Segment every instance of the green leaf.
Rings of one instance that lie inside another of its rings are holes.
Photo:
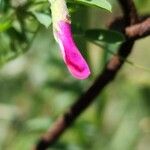
[[[47,28],[51,25],[52,21],[51,22],[51,17],[48,15],[44,13],[38,12],[34,12],[36,11],[32,12],[32,13],[35,17],[37,20],[38,21]]]
[[[5,31],[11,27],[11,21],[9,20],[0,20],[0,32],[4,32]]]
[[[107,10],[111,12],[111,10],[112,8],[110,3],[106,0],[69,0],[69,2],[71,2],[85,5],[89,6],[93,6],[98,8],[102,8]]]
[[[14,59],[26,52],[26,51],[30,49],[30,47],[32,44],[36,36],[39,29],[39,28],[33,33],[27,33],[25,37],[22,32],[16,31],[18,30],[14,27],[12,27],[8,29],[7,32],[4,32],[0,33],[0,67],[9,61]]]
[[[29,130],[34,131],[38,131],[45,130],[51,125],[52,121],[50,118],[33,118],[35,119],[28,120],[26,124],[26,125],[28,129]]]
[[[119,44],[125,40],[124,36],[120,33],[112,30],[98,29],[90,29],[92,30],[87,30],[85,33],[85,37],[91,41],[96,42],[96,43],[103,42],[109,44]]]

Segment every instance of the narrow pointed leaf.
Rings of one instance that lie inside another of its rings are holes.
[[[11,27],[11,21],[9,20],[1,21],[0,19],[0,32],[4,32],[5,31]]]
[[[108,44],[118,44],[124,41],[125,38],[124,37],[121,33],[111,30],[99,29],[90,29],[92,30],[87,30],[85,33],[85,37],[89,39],[90,40],[91,40],[95,42],[104,42]]]
[[[45,26],[47,28],[51,25],[52,21],[51,22],[51,17],[48,15],[44,13],[38,12],[32,12],[33,16],[34,15],[38,22]]]

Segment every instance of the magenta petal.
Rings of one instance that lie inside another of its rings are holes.
[[[60,46],[63,56],[65,62],[69,70],[73,76],[79,79],[83,79],[87,78],[90,74],[90,70],[86,62],[79,51],[74,42],[73,39],[71,31],[71,27],[69,23],[68,22],[60,21],[59,24],[59,31],[57,31],[56,36],[58,42]]]

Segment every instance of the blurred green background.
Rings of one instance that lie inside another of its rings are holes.
[[[52,26],[47,29],[41,25],[32,43],[25,54],[21,54],[15,59],[6,63],[1,63],[0,76],[0,150],[27,150],[31,149],[41,135],[50,127],[57,117],[61,115],[71,104],[75,102],[78,97],[90,86],[96,77],[101,71],[109,54],[104,49],[84,40],[84,39],[79,36],[75,36],[76,41],[90,65],[92,71],[92,75],[89,79],[82,81],[74,79],[69,73],[61,58],[59,48],[53,37],[52,30]],[[59,140],[53,147],[48,150],[150,150],[150,72],[126,63],[125,64],[115,80],[104,90],[102,94],[97,97],[95,102],[81,115],[73,125]],[[72,13],[72,22],[77,23],[84,28],[107,28],[106,24],[108,24],[113,18],[121,15],[120,9],[116,0],[109,0],[113,8],[112,13],[96,8],[92,8],[80,6],[70,6]],[[150,37],[149,37],[136,41],[134,49],[128,60],[131,61],[146,68],[150,68],[150,51],[149,49]],[[136,6],[138,8],[138,12],[142,15],[150,14],[150,0],[135,0]],[[13,38],[9,41],[2,32],[0,34],[0,55],[7,53],[8,48],[4,41],[9,42],[13,41]],[[10,49],[8,54],[12,55],[12,50]],[[32,23],[32,29],[37,25]],[[73,11],[75,7],[79,11]],[[47,11],[49,11],[47,6],[47,2],[46,5]]]

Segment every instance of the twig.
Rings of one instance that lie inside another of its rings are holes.
[[[118,0],[119,4],[120,3],[123,13],[124,17],[126,21],[126,26],[127,26],[137,23],[139,19],[136,9],[135,5],[134,4],[133,0]]]
[[[128,37],[136,39],[140,38],[144,38],[142,37],[146,36],[150,34],[150,17],[148,18],[144,21],[135,25],[131,26],[132,27],[128,27],[125,29],[127,36],[128,34]]]
[[[96,96],[98,96],[107,85],[113,80],[120,69],[124,63],[124,60],[120,59],[122,57],[126,59],[131,52],[135,39],[128,37],[128,34],[125,34],[127,38],[125,43],[123,43],[119,49],[118,54],[118,55],[112,57],[112,59],[106,65],[104,69],[97,79],[89,89],[78,99],[64,115],[57,119],[55,123],[53,125],[48,131],[38,142],[34,149],[35,150],[45,150],[51,145],[55,143],[58,139],[65,131],[88,106],[93,102]],[[124,27],[128,27],[138,22],[138,18],[134,4],[131,0],[119,0],[120,3],[123,9],[125,19],[129,19],[129,21],[126,20],[126,26]],[[140,36],[144,35],[147,31],[144,30]]]

